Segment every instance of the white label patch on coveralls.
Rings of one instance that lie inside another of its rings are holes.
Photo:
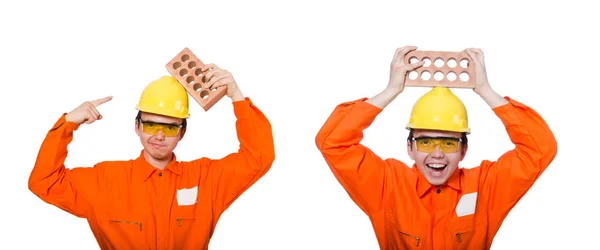
[[[198,191],[198,187],[196,185],[195,187],[187,189],[183,189],[177,190],[177,202],[179,206],[183,206],[192,205],[196,204],[197,200]]]
[[[475,193],[471,193],[463,195],[460,199],[456,207],[456,212],[458,217],[474,214],[475,212],[477,197],[477,192],[473,192]]]

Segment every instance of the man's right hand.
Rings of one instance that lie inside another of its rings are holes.
[[[85,124],[90,124],[98,120],[102,119],[102,116],[96,108],[98,106],[111,100],[113,96],[110,96],[91,101],[86,102],[82,104],[78,107],[73,110],[66,115],[66,121],[71,122],[78,124],[87,123]]]
[[[395,54],[390,66],[390,78],[387,86],[382,92],[371,98],[365,101],[382,109],[384,109],[388,105],[404,90],[405,86],[405,81],[407,73],[422,66],[426,62],[422,61],[417,63],[409,64],[404,64],[404,58],[409,52],[418,49],[414,46],[404,46],[406,47],[401,47],[396,50]]]
[[[417,46],[405,46],[397,49],[394,57],[390,67],[390,79],[387,88],[388,90],[397,94],[401,93],[404,89],[405,85],[405,81],[407,73],[424,65],[425,61],[420,61],[416,63],[410,64],[405,64],[404,61],[405,57],[408,53],[417,49]]]

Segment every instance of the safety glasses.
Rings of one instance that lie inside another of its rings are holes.
[[[154,135],[155,135],[160,131],[162,131],[163,136],[168,137],[174,137],[178,135],[179,131],[182,127],[182,125],[153,122],[147,121],[143,121],[140,119],[137,120],[142,124],[142,131],[147,134]]]
[[[453,153],[458,152],[459,146],[462,141],[460,138],[448,137],[421,137],[412,139],[415,143],[416,149],[421,152],[430,153],[434,151],[437,145],[438,147],[442,153]]]

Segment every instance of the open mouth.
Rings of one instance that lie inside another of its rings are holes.
[[[441,176],[443,175],[447,167],[447,165],[445,164],[426,164],[426,165],[428,168],[431,175],[436,177]]]

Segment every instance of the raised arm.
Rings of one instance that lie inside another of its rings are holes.
[[[317,134],[316,139],[316,144],[328,165],[337,179],[347,192],[353,201],[365,212],[369,214],[380,209],[383,201],[382,197],[387,196],[386,183],[391,183],[385,179],[393,178],[392,170],[389,166],[393,160],[384,160],[367,147],[361,144],[364,130],[369,127],[379,113],[403,91],[406,72],[421,66],[422,62],[414,64],[404,65],[403,60],[405,55],[417,47],[409,46],[397,49],[391,64],[389,83],[383,91],[369,99],[365,98],[338,105]]]
[[[466,51],[471,59],[475,62],[477,79],[475,91],[488,105],[501,120],[515,148],[505,153],[495,161],[484,160],[481,165],[484,174],[481,181],[486,193],[490,196],[490,204],[491,214],[490,222],[497,227],[516,203],[519,201],[551,163],[557,154],[557,142],[551,130],[544,120],[536,111],[521,103],[507,97],[503,97],[494,91],[489,85],[486,74],[483,52],[479,49],[467,49]]]
[[[493,221],[500,222],[514,205],[520,200],[552,162],[557,153],[557,142],[552,132],[542,117],[531,108],[507,97],[510,103],[494,108],[494,112],[502,121],[511,140],[516,147],[505,153],[496,161],[483,161],[482,166],[487,173],[487,178],[482,181],[490,194],[491,200],[490,208],[496,218],[492,218]]]
[[[99,168],[75,168],[70,170],[64,167],[64,163],[68,154],[67,147],[73,138],[73,132],[79,128],[80,124],[85,123],[90,124],[102,117],[95,107],[111,99],[111,97],[108,97],[83,104],[69,113],[61,116],[47,134],[41,146],[33,169],[29,177],[28,186],[29,190],[41,199],[46,202],[62,209],[78,217],[85,217],[87,208],[93,203],[97,192],[98,181],[100,174]]]
[[[213,199],[215,206],[215,210],[219,214],[229,207],[238,197],[263,176],[271,167],[275,157],[274,143],[271,125],[267,118],[253,103],[250,99],[243,96],[231,74],[228,71],[224,70],[213,64],[207,64],[203,70],[213,68],[207,75],[208,85],[214,87],[228,87],[227,95],[232,101],[234,113],[236,117],[236,127],[237,135],[240,145],[238,152],[232,153],[221,159],[210,161],[207,168],[213,188]]]
[[[367,147],[361,144],[363,137],[363,130],[367,128],[382,110],[368,103],[363,98],[352,102],[348,102],[338,105],[317,134],[315,141],[317,147],[336,178],[352,199],[365,213],[369,214],[377,210],[381,207],[385,191],[385,179],[389,171],[387,163]]]

